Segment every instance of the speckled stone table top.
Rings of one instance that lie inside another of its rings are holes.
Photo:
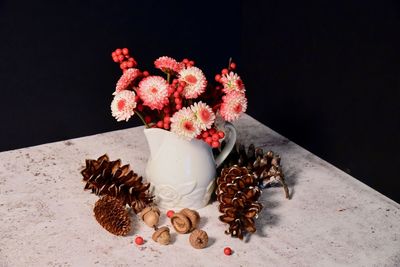
[[[400,266],[400,205],[391,200],[290,141],[245,114],[236,124],[239,141],[247,145],[252,143],[266,150],[270,149],[280,154],[292,200],[286,200],[280,187],[265,189],[260,200],[265,205],[257,221],[257,232],[245,242],[231,238],[223,233],[227,226],[218,221],[217,203],[213,203],[198,211],[202,218],[200,227],[208,232],[210,239],[209,246],[202,250],[195,250],[189,244],[188,235],[172,235],[172,245],[162,246],[151,240],[152,230],[134,217],[133,230],[127,237],[117,237],[110,234],[98,224],[93,215],[93,207],[97,197],[83,190],[80,172],[86,158],[95,158],[107,152],[111,159],[121,158],[124,163],[129,163],[136,172],[143,175],[146,161],[149,154],[142,127],[138,127],[0,153],[0,266]],[[137,234],[143,236],[147,242],[141,246],[135,245],[134,239]],[[227,246],[231,247],[234,252],[232,256],[225,256],[222,249]],[[171,225],[164,215],[161,220],[161,225]]]

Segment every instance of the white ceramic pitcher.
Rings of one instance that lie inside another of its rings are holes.
[[[232,124],[226,122],[225,129],[229,129],[229,136],[226,132],[227,144],[218,156],[214,159],[211,147],[202,140],[194,139],[190,141],[184,140],[172,132],[156,128],[144,129],[144,133],[146,137],[150,150],[150,155],[145,172],[146,178],[151,184],[152,192],[156,197],[155,201],[159,207],[164,209],[175,208],[175,209],[184,208],[198,209],[207,205],[213,192],[216,175],[216,169],[224,160],[228,156],[236,141],[236,130]]]

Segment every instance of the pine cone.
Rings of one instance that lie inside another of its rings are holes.
[[[263,149],[259,148],[255,148],[254,144],[250,144],[247,151],[246,150],[244,145],[237,144],[235,148],[231,152],[225,161],[223,165],[224,168],[231,167],[235,165],[248,168],[250,172],[254,173],[258,183],[261,188],[263,189],[272,185],[272,184],[277,182],[281,184],[284,190],[286,199],[289,199],[289,192],[288,187],[285,181],[281,165],[280,164],[281,159],[279,155],[271,151],[264,153]]]
[[[129,169],[129,165],[125,165],[121,166],[121,160],[112,161],[111,162],[106,154],[96,159],[98,160],[87,159],[85,169],[81,171],[83,177],[83,181],[87,183],[84,188],[85,190],[90,189],[97,195],[107,195],[115,197],[122,201],[123,205],[129,204],[136,213],[140,212],[145,206],[153,202],[153,198],[148,191],[150,184],[142,182],[142,177],[137,175],[136,173]]]
[[[253,174],[249,173],[249,170],[244,167],[234,166],[229,168],[224,168],[221,173],[221,176],[217,178],[217,187],[216,192],[218,201],[220,202],[219,211],[224,214],[218,218],[223,222],[229,224],[229,228],[225,233],[243,240],[243,235],[246,233],[254,233],[256,229],[254,220],[262,209],[262,205],[257,201],[261,192],[257,185],[257,180]]]
[[[123,236],[129,233],[131,229],[131,221],[128,213],[125,207],[121,201],[113,197],[108,196],[104,196],[97,201],[94,208],[94,214],[96,219],[101,226],[111,233],[115,235],[121,235]]]

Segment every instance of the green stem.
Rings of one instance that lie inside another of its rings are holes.
[[[170,83],[170,76],[171,76],[169,72],[167,72],[167,81],[169,85]]]
[[[146,122],[141,114],[137,111],[134,112],[138,115],[138,116],[142,122],[143,122],[147,129],[148,127],[149,129],[149,126]]]

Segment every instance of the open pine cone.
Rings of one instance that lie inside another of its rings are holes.
[[[263,149],[259,148],[255,148],[254,144],[250,144],[246,152],[245,146],[241,144],[237,144],[235,148],[231,152],[227,158],[224,162],[223,166],[224,168],[229,167],[236,165],[242,167],[246,167],[250,172],[254,174],[257,180],[258,184],[262,189],[272,185],[272,184],[277,183],[281,184],[284,190],[285,196],[289,200],[289,192],[288,187],[285,181],[281,165],[280,166],[281,159],[279,155],[271,151],[264,153]]]
[[[153,201],[153,196],[151,196],[148,190],[151,184],[147,183],[143,183],[141,175],[139,176],[129,168],[129,165],[125,165],[121,166],[121,160],[112,161],[111,162],[106,154],[96,160],[88,159],[86,161],[86,167],[81,172],[83,179],[86,184],[84,188],[85,190],[89,189],[97,195],[108,195],[119,199],[124,205],[128,204],[133,210],[136,214]]]
[[[257,201],[261,193],[261,192],[257,185],[257,178],[245,167],[234,166],[232,167],[224,168],[221,173],[221,176],[217,178],[217,187],[216,192],[219,203],[219,211],[224,214],[218,218],[223,222],[229,224],[229,228],[225,233],[243,240],[243,235],[246,233],[254,233],[256,229],[254,220],[258,215],[262,208],[262,205]]]

